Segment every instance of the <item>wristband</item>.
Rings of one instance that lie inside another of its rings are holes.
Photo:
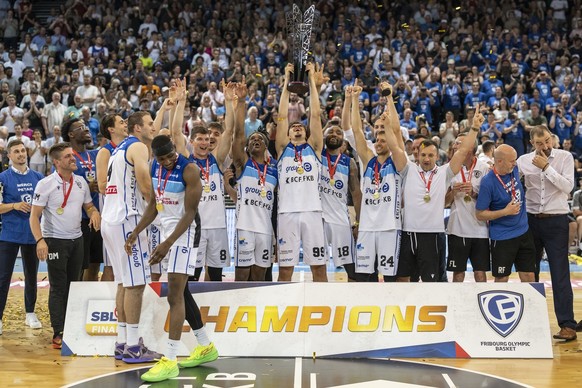
[[[549,161],[542,169],[542,172],[545,172],[549,166],[550,165]]]
[[[357,221],[355,221],[353,225],[353,227],[359,227],[359,222]]]
[[[478,128],[471,127],[471,130],[477,132],[479,132],[480,129]]]
[[[42,240],[44,240],[44,237],[39,238],[37,241],[36,239],[36,244],[37,244]]]

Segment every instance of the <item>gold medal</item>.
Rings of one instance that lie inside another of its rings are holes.
[[[466,202],[471,202],[472,199],[470,195],[466,194],[468,195],[465,195],[464,200]]]
[[[58,207],[56,210],[56,212],[58,215],[62,215],[64,213],[64,209],[62,207]]]
[[[204,192],[209,193],[211,191],[210,186],[209,184],[205,184],[203,190],[204,188]]]
[[[380,193],[377,191],[375,191],[373,195],[374,200],[375,199],[379,199],[380,197]]]
[[[431,198],[429,194],[427,192],[423,198],[424,202],[428,203],[429,201],[430,203]]]
[[[260,196],[264,198],[266,197],[267,193],[265,189],[263,187],[260,192]]]
[[[158,212],[163,211],[164,207],[163,203],[159,202],[157,203],[156,204],[156,208]]]
[[[331,178],[333,179],[330,179],[330,184],[331,186],[335,186],[335,179]]]
[[[301,166],[300,165],[297,169],[297,173],[299,174],[303,174],[304,172],[304,168]]]

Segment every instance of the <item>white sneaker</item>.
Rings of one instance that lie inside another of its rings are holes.
[[[33,329],[39,329],[43,328],[41,323],[38,319],[35,313],[27,313],[26,316],[26,322],[25,320],[26,325]]]

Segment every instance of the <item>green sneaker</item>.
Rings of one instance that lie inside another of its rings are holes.
[[[156,364],[145,373],[141,375],[141,379],[147,382],[158,382],[173,378],[179,376],[179,369],[178,365],[177,360],[170,360],[166,357],[162,357]]]
[[[202,364],[214,361],[218,358],[218,352],[213,343],[208,344],[210,345],[204,346],[198,345],[192,352],[188,358],[178,363],[179,367],[195,367]]]

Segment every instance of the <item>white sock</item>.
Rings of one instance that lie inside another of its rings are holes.
[[[127,334],[126,323],[124,322],[118,322],[117,329],[117,343],[122,344],[126,343],[127,341]]]
[[[26,318],[29,318],[35,316],[35,313],[33,312],[29,313],[26,313]]]
[[[139,335],[138,331],[139,327],[139,324],[127,324],[127,345],[130,346],[134,346],[138,345],[139,341]]]
[[[168,339],[167,344],[167,351],[165,357],[169,359],[170,360],[176,360],[177,358],[177,353],[179,348],[180,340],[174,340]]]
[[[201,328],[193,331],[199,345],[206,346],[210,344],[210,341],[208,337],[204,327]]]

